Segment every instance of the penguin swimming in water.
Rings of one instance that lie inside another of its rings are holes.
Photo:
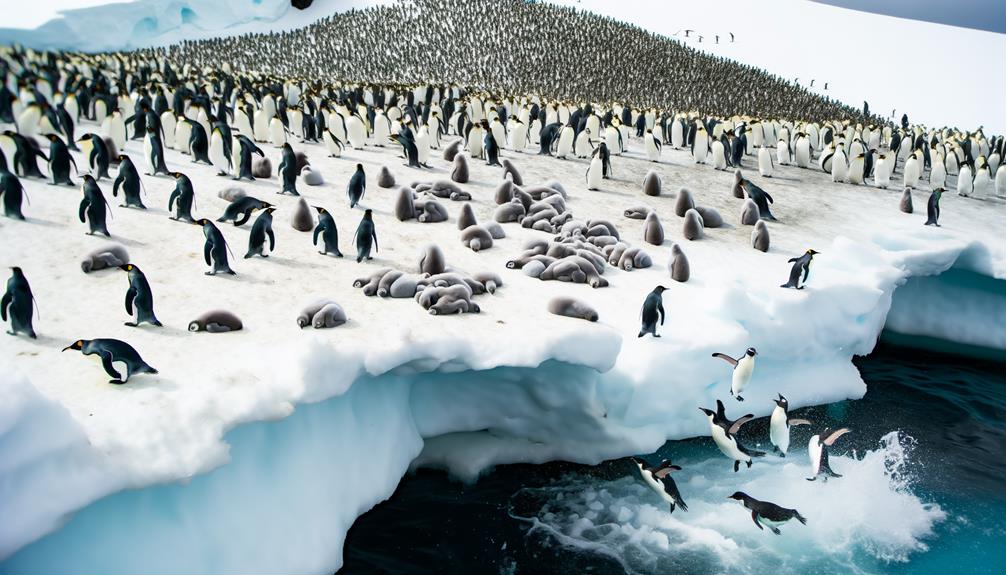
[[[25,218],[22,212],[21,203],[24,196],[25,190],[18,177],[14,174],[5,170],[0,165],[0,196],[3,202],[5,216],[14,219],[24,220]]]
[[[232,221],[235,227],[239,227],[248,221],[254,211],[272,207],[271,203],[260,200],[251,196],[245,196],[230,203],[226,208],[222,216],[215,221],[222,222]]]
[[[278,172],[282,180],[282,189],[278,194],[290,194],[296,196],[300,195],[296,188],[296,180],[300,172],[295,153],[289,143],[284,143],[282,147],[282,160],[278,168]]]
[[[775,535],[781,535],[778,525],[784,524],[794,518],[806,526],[807,520],[797,510],[784,508],[773,503],[755,499],[743,492],[736,492],[727,498],[738,501],[747,509],[751,511],[752,519],[758,528],[763,530],[767,526]]]
[[[637,477],[648,487],[657,493],[669,505],[671,514],[678,507],[687,512],[688,508],[682,497],[676,484],[671,475],[671,471],[681,471],[681,467],[673,464],[668,458],[656,466],[650,466],[645,460],[635,457],[631,457],[637,472]]]
[[[176,210],[175,215],[169,218],[178,221],[183,221],[191,223],[196,223],[191,213],[195,198],[191,181],[186,175],[176,172],[171,174],[176,180],[176,186],[169,198],[168,211],[170,212],[174,205]]]
[[[753,414],[747,414],[735,421],[731,421],[726,417],[725,408],[721,400],[717,400],[717,412],[704,408],[699,408],[707,417],[710,425],[711,435],[715,443],[723,454],[734,461],[734,472],[738,472],[741,462],[745,462],[749,469],[752,464],[752,458],[765,456],[764,452],[749,449],[740,444],[736,435],[742,425],[754,418]]]
[[[815,481],[818,477],[823,475],[826,482],[829,477],[839,478],[843,476],[836,473],[830,468],[829,459],[828,448],[833,445],[838,438],[851,431],[849,428],[842,428],[832,432],[828,428],[821,434],[812,436],[808,445],[808,455],[810,460],[812,472],[812,477],[807,478],[808,481]]]
[[[357,164],[356,169],[347,186],[347,193],[349,200],[351,209],[355,207],[362,199],[365,193],[366,187],[366,176],[362,164]]]
[[[770,211],[769,204],[775,202],[769,194],[749,180],[743,179],[741,183],[742,187],[749,197],[755,202],[759,209],[760,218],[771,221],[777,221]]]
[[[358,263],[365,259],[372,259],[370,254],[372,246],[375,251],[379,251],[378,246],[375,225],[373,221],[372,210],[367,209],[359,225],[354,238],[357,248],[358,255],[357,260]]]
[[[811,425],[811,422],[805,419],[797,418],[790,418],[788,412],[788,401],[782,394],[778,394],[778,399],[773,400],[776,404],[770,418],[770,440],[774,447],[774,451],[782,457],[786,456],[790,442],[790,427],[796,425]]]
[[[78,350],[84,355],[99,355],[102,365],[106,373],[113,378],[109,383],[119,385],[126,383],[135,374],[158,374],[157,370],[145,362],[134,348],[125,342],[114,339],[96,339],[92,340],[78,340],[61,351]],[[115,367],[114,363],[122,363],[125,369],[125,378]]]
[[[37,339],[32,323],[35,301],[29,283],[20,267],[12,267],[12,276],[8,279],[5,292],[0,301],[0,317],[5,322],[10,318],[10,329],[6,332],[10,335],[24,334],[33,339]]]
[[[103,177],[110,178],[108,171],[110,160],[110,155],[107,146],[102,138],[92,133],[87,133],[76,143],[81,144],[81,149],[88,159],[88,166],[98,181]]]
[[[70,170],[71,164],[76,172],[77,167],[73,158],[70,154],[67,146],[57,134],[48,134],[46,138],[50,141],[49,164],[49,170],[53,185],[64,184],[75,186],[74,182],[70,178]]]
[[[324,249],[318,253],[325,255],[332,255],[336,257],[344,257],[338,246],[338,232],[336,224],[330,212],[322,207],[314,206],[319,215],[319,220],[317,225],[314,230],[313,240],[313,244],[317,246],[319,234],[321,235]]]
[[[788,262],[793,264],[790,274],[789,281],[785,284],[783,284],[779,287],[788,288],[803,289],[808,278],[813,256],[820,253],[812,249],[808,249],[803,256],[796,258],[791,258]]]
[[[85,175],[83,184],[81,188],[83,192],[83,198],[79,204],[78,215],[80,222],[89,224],[88,236],[99,232],[110,238],[106,223],[106,209],[108,205],[95,179],[89,175]]]
[[[123,207],[133,207],[143,210],[147,209],[140,196],[141,188],[141,182],[139,174],[130,158],[124,154],[120,154],[117,158],[119,162],[118,174],[113,183],[113,197],[117,197],[120,186],[122,187],[124,198],[124,202]]]
[[[758,354],[755,348],[749,347],[744,354],[737,359],[722,353],[713,353],[712,357],[720,358],[729,363],[733,366],[732,381],[730,391],[731,395],[739,401],[745,401],[740,394],[752,377],[755,365],[755,356]]]
[[[152,291],[144,273],[136,266],[132,264],[126,264],[118,267],[122,270],[128,272],[129,285],[125,298],[125,308],[127,313],[135,319],[131,322],[127,322],[123,325],[137,327],[143,323],[149,323],[158,327],[163,326],[154,313]]]
[[[249,237],[248,250],[243,258],[247,259],[257,255],[265,258],[269,256],[264,252],[267,237],[269,241],[269,252],[272,253],[275,247],[275,236],[272,227],[273,213],[277,208],[270,206],[264,209],[253,224]]]
[[[222,233],[210,220],[204,218],[194,222],[202,226],[205,238],[204,249],[204,259],[207,265],[213,265],[213,270],[205,272],[205,275],[215,275],[218,273],[226,273],[232,275],[237,275],[229,266],[227,255],[229,249],[226,241]]]
[[[940,227],[938,221],[940,214],[940,206],[939,204],[944,188],[937,188],[932,191],[927,203],[927,220],[924,225],[930,225]]]
[[[641,317],[642,325],[638,337],[642,337],[648,333],[656,337],[661,337],[656,331],[657,327],[658,315],[660,325],[664,324],[665,313],[662,303],[662,293],[667,289],[663,286],[658,285],[646,296],[641,311]]]

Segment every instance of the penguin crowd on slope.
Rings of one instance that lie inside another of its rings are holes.
[[[167,170],[163,150],[174,149],[232,179],[254,179],[264,157],[260,144],[283,148],[278,194],[300,196],[296,186],[313,172],[294,147],[315,146],[338,158],[347,147],[399,145],[406,165],[423,174],[434,150],[445,147],[444,160],[454,163],[453,182],[424,184],[405,190],[398,218],[441,222],[448,216],[437,198],[464,200],[468,156],[508,172],[499,207],[511,221],[564,239],[537,243],[513,266],[534,277],[606,286],[605,265],[627,269],[652,266],[644,251],[625,244],[610,221],[573,221],[562,184],[522,187],[517,169],[501,152],[517,154],[529,146],[545,156],[590,158],[585,187],[597,190],[632,137],[642,139],[650,161],[659,161],[661,148],[688,149],[696,163],[738,170],[734,195],[747,201],[758,225],[775,221],[772,195],[741,176],[754,154],[760,174],[769,178],[777,163],[822,171],[836,182],[885,188],[899,169],[908,195],[928,173],[930,192],[926,225],[939,225],[939,199],[952,176],[960,195],[982,199],[1006,194],[1006,170],[999,170],[1005,140],[976,131],[882,123],[755,69],[705,55],[614,20],[544,4],[417,0],[332,16],[297,31],[184,43],[166,49],[96,55],[0,49],[0,121],[11,126],[0,134],[0,193],[6,217],[24,219],[22,177],[81,187],[83,196],[76,213],[89,234],[109,235],[111,206],[101,186],[123,191],[125,209],[146,210],[141,195],[143,178],[172,177],[176,187],[166,204],[174,220],[202,228],[206,274],[235,274],[225,233],[209,218],[194,216],[196,189],[186,174]],[[435,314],[479,311],[471,298],[503,284],[498,275],[466,276],[451,272],[438,248],[426,251],[417,277],[388,269],[357,281],[366,294],[406,294]],[[133,325],[158,325],[150,281],[128,257],[113,250],[91,255],[84,269],[118,268],[128,273],[125,307]],[[126,383],[134,374],[158,374],[129,343],[112,339],[78,340],[63,349],[99,356],[112,384]],[[246,223],[257,213],[246,257],[267,256],[277,247],[271,225],[275,204],[240,195],[216,222]],[[13,267],[0,308],[11,335],[35,338],[35,299],[22,267]],[[716,410],[702,408],[717,446],[738,468],[765,454],[741,445],[736,434],[751,415],[730,421],[720,400]],[[688,509],[669,475],[681,467],[666,461],[654,466],[638,460],[639,476],[674,508]],[[731,496],[751,511],[755,524],[778,533],[777,525],[800,514],[739,492]],[[342,257],[336,225],[325,207],[317,206],[318,226],[306,205],[308,226],[323,255]],[[808,447],[813,477],[840,477],[828,465],[828,449],[847,429],[814,434]],[[737,357],[716,353],[733,367],[730,393],[738,402],[754,372],[755,348]],[[785,456],[790,426],[810,423],[788,417],[786,399],[779,395],[770,428],[771,442]],[[659,286],[644,299],[640,336],[659,336],[665,287]],[[364,265],[378,249],[376,228],[368,208],[354,236],[357,264]],[[333,327],[346,322],[344,310],[328,300],[297,319],[300,326]],[[229,331],[243,328],[234,315],[219,311],[192,321],[193,331]],[[804,289],[816,251],[810,248],[793,263],[786,288]],[[681,214],[699,230],[712,226],[718,214],[688,200]],[[491,246],[493,231],[474,224],[461,229],[473,251]],[[346,186],[350,209],[364,198],[367,177],[360,165]],[[553,307],[558,314],[596,321],[597,313],[577,299]],[[143,140],[142,158],[121,154],[128,140]],[[508,54],[510,67],[483,58],[484,54]],[[672,280],[687,281],[687,259],[681,275],[672,270]],[[625,51],[597,50],[598,43]],[[446,9],[458,18],[441,18]]]

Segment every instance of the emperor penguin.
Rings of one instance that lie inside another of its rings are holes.
[[[224,135],[220,127],[216,126],[212,129],[208,154],[212,165],[217,168],[217,175],[222,176],[226,176],[233,168],[233,160],[227,153],[225,146],[227,136]]]
[[[739,469],[742,461],[750,468],[754,457],[764,457],[764,452],[749,449],[740,444],[736,436],[741,426],[754,418],[753,414],[747,414],[734,421],[729,420],[726,416],[723,401],[717,400],[717,412],[704,408],[699,408],[707,417],[709,423],[712,438],[717,446],[724,455],[733,461],[733,466],[735,474]]]
[[[286,128],[283,124],[278,114],[270,120],[269,127],[269,142],[275,147],[280,148],[287,143],[286,132]]]
[[[191,124],[182,117],[178,117],[175,126],[174,138],[175,142],[175,149],[183,154],[191,154],[190,144],[192,129]]]
[[[134,264],[125,264],[118,267],[128,273],[129,286],[125,296],[125,310],[133,319],[124,325],[136,328],[144,322],[161,328],[161,322],[157,319],[153,309],[153,295],[148,281],[144,273]]]
[[[574,130],[572,126],[566,123],[561,129],[558,143],[556,157],[560,159],[564,159],[568,157],[573,150],[574,136]]]
[[[973,185],[973,194],[975,198],[984,199],[992,197],[994,194],[990,168],[984,156],[979,156],[974,174]]]
[[[882,189],[886,189],[890,185],[890,181],[894,164],[896,160],[894,155],[890,154],[879,154],[874,171],[874,180],[875,186]]]
[[[270,121],[273,116],[268,115],[264,108],[256,111],[254,115],[254,122],[253,137],[256,142],[265,142],[269,141],[270,125]],[[176,140],[181,141],[176,136]]]
[[[652,130],[647,130],[645,137],[645,147],[648,161],[655,162],[659,161],[661,150],[661,144],[658,138],[654,135]],[[611,144],[607,145],[611,150]]]
[[[343,141],[334,133],[330,129],[326,129],[323,133],[323,141],[327,150],[329,153],[329,157],[341,157],[344,147]]]
[[[40,121],[42,117],[42,112],[41,105],[37,102],[32,102],[25,106],[17,117],[16,125],[18,133],[28,138],[32,138],[36,136],[38,131]]]
[[[497,116],[490,123],[490,130],[500,149],[507,145],[506,134],[506,130],[503,124]]]
[[[779,286],[785,288],[804,289],[805,284],[809,276],[810,267],[814,256],[821,253],[809,248],[801,257],[795,258],[791,258],[788,262],[793,264],[790,274],[788,283]]]
[[[467,144],[471,158],[484,158],[484,143],[486,133],[481,124],[474,124],[468,133]]]
[[[124,120],[119,109],[112,112],[102,123],[102,129],[106,136],[110,138],[118,150],[124,150],[127,140],[127,132]]]
[[[510,144],[511,150],[518,153],[523,152],[527,145],[529,140],[528,135],[528,125],[514,115],[509,122],[510,136]]]
[[[810,438],[808,445],[808,454],[811,465],[812,476],[806,479],[809,481],[814,481],[820,476],[824,476],[824,482],[830,477],[838,478],[843,476],[836,473],[830,468],[828,448],[832,446],[838,438],[851,431],[849,428],[842,428],[834,431],[827,429],[820,434],[815,435]]]
[[[346,127],[347,137],[350,144],[354,149],[361,149],[365,146],[366,140],[366,127],[364,122],[359,115],[353,114],[346,119]]]
[[[374,146],[383,147],[388,140],[391,133],[391,123],[383,109],[379,108],[376,113],[374,120]]]
[[[691,151],[695,163],[706,163],[706,157],[709,151],[709,138],[707,133],[705,127],[700,124],[696,131],[694,139],[692,142]]]
[[[959,169],[959,173],[957,177],[957,191],[960,196],[967,197],[971,195],[974,189],[973,179],[971,169],[968,164],[962,164]]]
[[[904,187],[913,189],[918,186],[918,181],[921,174],[922,165],[917,152],[912,152],[905,162],[903,170]]]
[[[163,138],[165,146],[171,149],[178,149],[175,136],[176,128],[176,122],[174,114],[171,110],[165,110],[160,116],[161,125],[163,133]]]
[[[600,189],[603,177],[603,161],[599,155],[592,158],[586,173],[586,182],[588,190],[596,190]]]
[[[669,505],[671,514],[678,507],[687,512],[688,508],[682,497],[676,484],[670,474],[674,471],[680,471],[681,467],[674,464],[668,459],[655,466],[650,466],[645,460],[632,456],[632,461],[635,467],[637,477],[642,483],[655,492]]]
[[[715,170],[725,170],[727,167],[726,153],[724,144],[719,139],[713,139],[711,145],[712,165]]]
[[[1006,197],[1006,166],[1001,166],[996,171],[994,183],[995,185],[995,194],[1001,197]]]
[[[798,133],[795,145],[795,157],[796,165],[801,168],[809,168],[811,159],[811,142],[809,137],[803,133]]]
[[[851,158],[849,163],[847,176],[847,180],[849,184],[859,185],[863,183],[865,178],[865,162],[866,154],[862,152]]]
[[[616,155],[621,155],[624,150],[622,134],[616,126],[618,119],[613,119],[611,124],[605,127],[604,140],[607,146],[612,153]],[[659,161],[660,147],[657,146],[656,159],[650,161]],[[649,148],[646,149],[649,157]]]
[[[96,355],[100,358],[104,371],[111,377],[110,384],[120,385],[126,383],[135,374],[157,374],[159,371],[147,364],[133,347],[124,341],[113,339],[96,339],[92,340],[78,340],[61,351],[78,350],[84,355]],[[125,371],[125,376],[120,372]]]
[[[671,124],[671,144],[674,149],[681,149],[684,145],[684,121],[679,118],[675,118]]]
[[[590,156],[593,149],[593,144],[591,138],[592,133],[590,131],[588,127],[577,134],[575,138],[574,151],[575,156],[579,158],[585,158]]]
[[[782,394],[778,394],[778,399],[773,400],[776,405],[770,417],[770,440],[774,447],[775,452],[780,454],[781,457],[786,457],[790,443],[790,427],[797,425],[811,425],[811,422],[805,419],[797,418],[791,418],[788,413],[789,406],[788,401]]]
[[[736,359],[726,354],[717,352],[712,354],[712,357],[722,359],[733,366],[732,380],[730,391],[731,395],[739,401],[744,401],[744,399],[740,394],[751,379],[755,366],[755,359],[757,352],[754,347],[749,347],[742,356]]]
[[[760,147],[758,153],[758,157],[759,173],[764,177],[772,177],[774,170],[774,165],[771,153],[767,147]]]

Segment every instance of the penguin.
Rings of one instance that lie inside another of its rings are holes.
[[[971,196],[974,191],[974,180],[971,168],[967,163],[960,165],[957,181],[957,191],[960,196],[967,197]]]
[[[323,255],[332,255],[340,258],[344,256],[339,249],[338,244],[338,232],[336,224],[330,212],[322,207],[314,206],[319,215],[319,220],[317,225],[314,230],[313,240],[313,244],[317,246],[319,234],[323,241],[323,250],[318,252]]]
[[[855,185],[863,184],[866,176],[866,164],[865,166],[866,157],[866,153],[860,153],[851,159],[848,166],[847,175],[847,179],[848,183]]]
[[[139,174],[130,158],[123,153],[116,157],[119,162],[118,174],[113,183],[113,197],[117,197],[119,188],[122,187],[125,202],[121,207],[132,207],[143,210],[147,209],[140,196],[141,188],[141,180]]]
[[[838,438],[851,431],[849,428],[841,428],[832,432],[828,429],[818,435],[815,435],[810,438],[808,446],[808,454],[811,465],[812,477],[807,478],[808,481],[815,481],[818,477],[823,475],[825,483],[829,477],[839,478],[843,476],[836,473],[830,468],[828,448],[832,446]]]
[[[695,163],[706,163],[706,157],[709,151],[710,144],[708,135],[704,126],[699,125],[695,132],[694,138],[691,144],[691,153]]]
[[[641,338],[646,334],[650,334],[654,337],[661,337],[657,332],[657,325],[658,317],[660,325],[664,324],[665,313],[662,303],[662,293],[668,288],[658,285],[645,298],[641,311],[641,317],[642,325],[637,337]]]
[[[70,178],[70,170],[71,164],[76,172],[78,170],[74,159],[70,154],[67,146],[57,134],[49,134],[45,137],[50,141],[50,148],[48,162],[49,170],[52,181],[52,185],[66,184],[74,187],[74,183]]]
[[[108,171],[110,160],[110,155],[107,146],[102,138],[92,133],[84,134],[77,143],[81,145],[81,150],[88,159],[88,166],[97,181],[103,177],[110,178]]]
[[[183,221],[191,223],[196,223],[191,213],[195,198],[191,181],[186,175],[176,172],[171,174],[176,180],[176,186],[169,198],[168,209],[169,213],[175,205],[175,215],[169,218],[178,221]]]
[[[763,452],[747,449],[737,441],[736,434],[742,425],[754,418],[753,414],[747,414],[735,421],[729,420],[725,414],[725,408],[721,400],[717,400],[717,412],[702,407],[698,408],[707,416],[713,440],[722,453],[734,461],[733,466],[735,474],[739,469],[740,463],[744,461],[749,469],[753,462],[752,458],[764,456]]]
[[[912,152],[905,162],[903,170],[904,183],[904,187],[909,188],[913,188],[917,187],[922,168],[918,158],[917,152]]]
[[[766,192],[749,180],[743,179],[741,184],[748,197],[754,201],[758,207],[761,219],[772,221],[776,221],[769,208],[769,204],[774,202],[773,198]]]
[[[204,218],[193,222],[202,226],[205,238],[204,249],[204,259],[207,265],[211,265],[213,269],[204,273],[206,275],[215,275],[218,273],[226,273],[230,275],[237,275],[229,266],[227,254],[229,249],[226,241],[222,233],[210,220]]]
[[[802,257],[788,259],[788,263],[793,263],[790,274],[789,281],[785,284],[783,284],[779,287],[788,288],[803,289],[808,278],[813,256],[819,253],[821,253],[809,248]]]
[[[632,461],[635,465],[636,475],[646,486],[656,492],[669,506],[672,514],[678,506],[687,513],[688,507],[684,501],[675,482],[671,476],[671,471],[681,471],[681,467],[672,463],[668,458],[656,466],[650,466],[644,459],[632,457]]]
[[[932,225],[937,227],[941,226],[938,222],[940,214],[940,206],[939,204],[944,188],[937,188],[932,191],[927,203],[927,220],[924,225],[928,226]]]
[[[335,133],[328,129],[323,132],[322,138],[330,157],[341,157],[343,151],[346,145],[343,142]]]
[[[752,377],[755,365],[755,357],[758,353],[754,347],[749,347],[744,354],[737,359],[725,354],[717,352],[712,354],[713,357],[722,359],[733,366],[732,381],[730,391],[731,395],[739,401],[744,401],[744,399],[740,394]]]
[[[286,129],[279,115],[274,115],[269,124],[269,142],[273,144],[276,148],[282,147],[287,144]]]
[[[213,128],[210,136],[210,140],[208,152],[209,161],[218,169],[217,176],[226,176],[233,168],[232,159],[228,151],[231,139],[229,135],[224,133],[224,129],[218,125]]]
[[[10,320],[10,329],[6,332],[10,335],[24,334],[33,339],[37,339],[32,322],[35,300],[28,282],[20,267],[11,267],[12,273],[6,284],[6,290],[0,301],[0,317],[5,322]]]
[[[347,194],[351,209],[355,207],[362,199],[365,193],[366,187],[366,176],[362,164],[357,163],[356,169],[347,186]]]
[[[220,222],[232,221],[235,227],[239,227],[248,221],[255,210],[261,210],[272,207],[271,203],[259,200],[250,196],[245,196],[228,204],[222,216],[215,221]]]
[[[772,155],[767,147],[761,147],[758,152],[758,157],[759,173],[764,177],[772,177],[774,166]]]
[[[789,402],[782,394],[778,394],[778,399],[773,400],[776,405],[770,417],[770,440],[774,447],[774,451],[782,457],[786,457],[790,443],[790,427],[797,425],[811,425],[810,421],[800,418],[791,418],[788,413]]]
[[[722,141],[713,139],[711,145],[712,165],[715,170],[725,170],[728,164],[726,154],[725,146]]]
[[[588,190],[596,190],[600,189],[603,177],[603,164],[600,157],[595,156],[591,160],[585,176],[586,180],[586,185]]]
[[[539,133],[539,147],[540,145],[539,155],[552,155],[552,149],[559,139],[559,133],[562,128],[561,124],[557,123],[553,123],[543,127]]]
[[[0,196],[2,196],[5,217],[22,220],[26,219],[23,214],[21,205],[25,192],[24,188],[19,179],[15,174],[5,170],[0,165]]]
[[[100,233],[110,237],[106,224],[106,218],[108,205],[95,179],[89,175],[85,175],[81,189],[83,193],[83,198],[79,204],[78,215],[80,222],[89,224],[89,235]]]
[[[256,255],[266,258],[269,256],[265,252],[266,239],[268,238],[269,242],[269,254],[273,252],[275,248],[275,236],[272,228],[273,214],[276,208],[270,205],[264,209],[254,222],[249,235],[248,249],[244,257],[246,259],[250,258]]]
[[[379,251],[378,246],[375,226],[372,214],[372,210],[367,209],[359,225],[354,238],[356,244],[358,256],[357,261],[358,263],[365,259],[372,259],[370,254],[372,246],[375,251]]]
[[[485,134],[483,138],[483,147],[485,154],[487,165],[492,166],[501,166],[499,159],[499,155],[500,147],[495,136],[491,130],[485,130]]]
[[[128,273],[129,286],[125,298],[125,308],[127,313],[134,317],[133,321],[123,324],[132,327],[137,327],[144,322],[160,327],[161,323],[156,317],[153,310],[153,298],[151,288],[143,272],[136,266],[132,264],[125,264],[118,267]]]
[[[795,157],[796,165],[801,168],[809,168],[812,154],[810,139],[807,134],[802,132],[797,134],[797,136],[794,147],[795,147]]]
[[[288,143],[283,143],[282,160],[278,168],[278,172],[282,179],[283,183],[282,189],[278,194],[290,194],[296,197],[300,195],[296,188],[296,179],[300,172],[295,154],[292,148]]]
[[[114,339],[96,339],[92,340],[78,340],[61,351],[78,350],[84,355],[95,355],[99,356],[106,373],[113,378],[108,383],[118,385],[126,383],[134,374],[158,374],[157,370],[145,362],[134,348],[125,342]],[[125,378],[116,368],[115,363],[122,363],[125,371]]]
[[[849,171],[847,159],[844,149],[840,147],[832,154],[831,168],[830,172],[832,177],[832,182],[840,183],[845,181]]]
[[[186,118],[185,121],[189,127],[190,133],[188,141],[188,148],[193,158],[192,163],[202,162],[209,165],[213,165],[208,155],[209,141],[206,129],[200,122],[190,120]]]
[[[890,185],[890,181],[896,160],[896,156],[892,154],[880,154],[876,163],[874,171],[874,182],[875,186],[882,189],[886,189]]]
[[[564,159],[568,157],[572,151],[575,137],[573,126],[567,124],[561,128],[558,141],[556,153],[556,157],[560,159]]]
[[[164,155],[164,150],[162,141],[158,132],[152,128],[148,128],[146,136],[144,139],[144,156],[146,157],[148,170],[147,175],[155,176],[161,174],[170,175],[171,173],[166,166]]]
[[[767,526],[775,535],[781,535],[778,525],[784,524],[794,518],[806,526],[807,520],[797,510],[784,508],[773,503],[757,500],[743,492],[736,492],[727,498],[736,500],[751,512],[752,519],[757,527],[762,530]]]

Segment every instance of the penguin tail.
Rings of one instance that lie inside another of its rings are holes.
[[[157,374],[160,372],[159,371],[151,366],[147,365],[145,365],[143,369],[143,372],[149,374]]]
[[[807,521],[805,517],[804,517],[798,512],[794,510],[794,513],[795,517],[801,524],[806,525]]]
[[[682,509],[680,510],[687,512],[688,508],[687,504],[683,501],[678,501],[676,505]],[[676,504],[672,503],[671,506],[673,512],[674,505]]]

